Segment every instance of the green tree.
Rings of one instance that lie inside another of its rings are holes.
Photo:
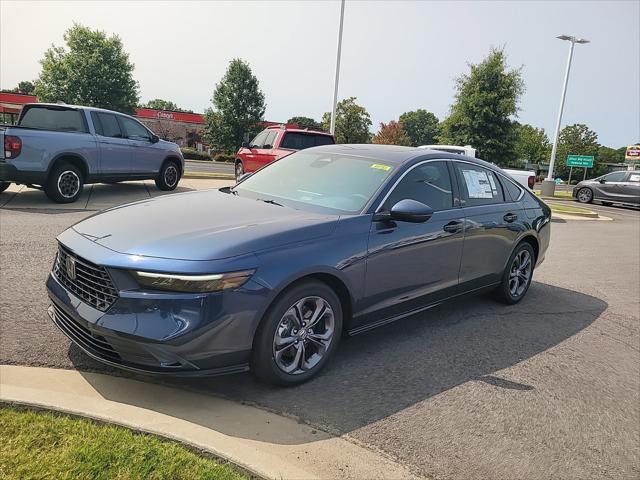
[[[30,81],[21,81],[15,89],[16,93],[20,93],[28,95],[34,94],[33,93],[35,87],[34,84]]]
[[[309,117],[303,116],[294,116],[287,120],[287,124],[295,124],[302,128],[306,128],[314,130],[322,130],[322,124],[318,122],[314,119]]]
[[[516,161],[525,161],[533,163],[547,163],[550,157],[551,145],[544,129],[534,127],[528,124],[518,124],[516,126],[516,142],[514,150]]]
[[[515,123],[511,118],[517,115],[519,100],[524,90],[521,69],[507,69],[506,56],[502,49],[492,49],[489,55],[480,64],[470,64],[470,73],[461,75],[457,80],[455,102],[452,106],[450,115],[443,123],[443,131],[440,137],[441,142],[462,145],[471,145],[478,150],[479,157],[502,166],[508,165],[513,161],[516,141]]]
[[[258,79],[254,76],[248,63],[240,59],[233,59],[221,81],[216,85],[212,100],[215,109],[209,109],[205,112],[206,128],[205,133],[210,142],[218,149],[224,151],[235,151],[241,144],[246,133],[251,136],[259,131],[266,107],[264,95],[260,89]]]
[[[145,104],[142,105],[143,108],[147,108],[161,110],[182,112],[193,113],[192,110],[183,109],[177,106],[174,102],[163,99],[157,98],[149,101]]]
[[[341,144],[356,143],[368,143],[372,140],[369,128],[372,124],[369,114],[366,109],[356,103],[356,97],[350,97],[338,102],[336,110],[336,117],[335,132],[336,142]],[[331,112],[325,112],[322,121],[322,128],[328,132],[330,128]]]
[[[415,146],[435,144],[439,133],[439,120],[434,114],[424,109],[419,109],[415,111],[406,112],[399,116],[399,120],[410,140],[410,145]]]
[[[62,101],[68,103],[100,107],[127,113],[133,113],[139,101],[138,84],[133,78],[134,65],[130,62],[128,54],[124,51],[121,39],[116,35],[109,37],[102,31],[94,31],[76,23],[63,35],[68,48],[53,46],[47,50],[41,62],[42,68],[39,78],[35,82],[35,93],[40,101],[51,102]]]
[[[594,156],[594,166],[591,172],[587,172],[587,175],[596,176],[602,173],[606,173],[606,166],[599,161],[598,155],[600,146],[597,141],[597,134],[593,131],[583,124],[572,124],[564,127],[559,134],[554,171],[555,177],[559,176],[564,179],[568,178],[570,167],[566,166],[567,155],[587,155]],[[574,168],[573,179],[577,175]]]
[[[401,122],[391,121],[388,124],[380,123],[380,128],[378,133],[373,136],[372,143],[376,144],[410,146],[411,141]]]

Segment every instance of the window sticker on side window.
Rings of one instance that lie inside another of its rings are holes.
[[[467,187],[468,195],[469,199],[492,199],[497,193],[497,189],[492,177],[483,171],[462,169],[463,176]]]
[[[630,177],[630,181],[635,182],[640,182],[640,175],[633,175],[633,173]]]

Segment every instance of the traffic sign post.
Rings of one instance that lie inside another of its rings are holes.
[[[585,168],[584,173],[583,180],[587,179],[586,178],[586,173],[588,168],[593,168],[594,156],[578,155],[567,155],[566,165],[570,167],[570,173],[568,183],[570,185],[571,176],[573,167],[581,167]]]

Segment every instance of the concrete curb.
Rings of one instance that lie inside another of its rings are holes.
[[[235,180],[235,175],[233,174],[214,173],[200,172],[192,172],[186,171],[182,178],[192,178],[196,179],[200,178],[207,179],[216,179]]]
[[[135,380],[101,374],[46,368],[0,365],[0,401],[45,408],[113,423],[176,440],[209,452],[263,478],[276,479],[308,479],[331,478],[354,479],[391,479],[418,478],[402,465],[380,454],[354,444],[341,437],[335,437],[289,418],[228,400]]]

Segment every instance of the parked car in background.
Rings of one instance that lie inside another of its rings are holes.
[[[474,158],[476,157],[476,149],[468,145],[466,146],[442,145],[424,145],[417,148],[438,150],[444,152],[465,155]],[[514,169],[503,169],[502,170],[512,176],[519,184],[533,190],[535,183],[535,172],[531,171]]]
[[[617,171],[589,180],[581,181],[573,188],[572,195],[579,203],[590,203],[595,200],[601,201],[603,205],[609,205],[616,203],[635,205],[640,205],[640,171],[636,170],[632,171]]]
[[[162,140],[134,118],[120,113],[96,108],[70,105],[37,103],[24,105],[17,124],[0,130],[0,140],[4,147],[0,154],[0,191],[5,190],[11,182],[42,188],[48,197],[57,203],[68,203],[76,201],[82,193],[84,184],[134,180],[153,179],[160,190],[172,190],[176,188],[184,170],[184,160],[178,145]]]
[[[244,178],[235,187],[165,196],[105,211],[72,226],[58,237],[58,253],[47,283],[52,321],[88,355],[114,366],[142,373],[191,376],[237,372],[250,369],[264,381],[287,385],[299,384],[318,374],[335,351],[342,334],[353,335],[401,319],[467,293],[491,292],[505,304],[515,304],[526,296],[536,266],[543,261],[550,239],[550,209],[545,203],[493,165],[467,157],[414,148],[379,145],[329,145],[296,152]],[[157,221],[159,217],[172,219],[170,223]],[[403,355],[401,343],[394,354]]]
[[[306,129],[290,128],[283,125],[276,125],[268,127],[257,135],[251,142],[245,142],[236,154],[235,165],[236,180],[245,173],[252,173],[270,163],[296,151],[312,147],[335,144],[334,137],[330,133]]]

